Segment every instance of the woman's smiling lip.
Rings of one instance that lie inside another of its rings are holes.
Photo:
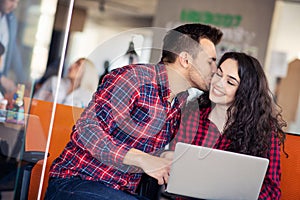
[[[213,86],[212,91],[216,96],[221,96],[225,95],[225,93],[219,89],[215,87],[214,88]]]

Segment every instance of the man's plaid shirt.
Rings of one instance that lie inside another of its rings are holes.
[[[133,193],[135,191],[141,176],[141,170],[133,166],[128,166],[123,164],[124,157],[131,148],[135,148],[148,153],[154,154],[163,149],[170,141],[174,133],[178,130],[181,113],[180,107],[185,101],[187,94],[185,93],[174,100],[172,106],[168,101],[170,95],[170,91],[166,69],[164,65],[160,64],[156,65],[131,65],[116,69],[106,76],[94,95],[92,100],[77,122],[71,136],[71,139],[61,154],[53,163],[50,170],[50,177],[59,177],[63,178],[75,176],[78,176],[85,180],[100,181],[108,186],[116,189],[123,190]]]

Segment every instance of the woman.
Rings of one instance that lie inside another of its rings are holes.
[[[189,103],[183,112],[182,119],[179,132],[170,146],[174,149],[174,144],[179,141],[224,150],[256,156],[268,158],[270,162],[260,193],[259,199],[268,199],[272,200],[279,199],[281,194],[280,187],[280,145],[284,143],[285,135],[282,129],[286,124],[282,119],[279,111],[273,100],[264,71],[257,59],[243,53],[229,52],[223,55],[218,66],[217,73],[213,76],[209,93],[205,93],[196,101]],[[166,152],[164,156],[168,157],[171,155]]]
[[[91,99],[93,93],[96,89],[98,84],[98,78],[97,71],[93,63],[89,60],[85,58],[80,58],[69,67],[67,77],[61,79],[57,100],[57,103],[62,104],[79,107],[86,107]],[[58,76],[53,76],[46,81],[37,92],[34,96],[34,98],[46,101],[53,101],[55,96],[56,89],[58,81]]]

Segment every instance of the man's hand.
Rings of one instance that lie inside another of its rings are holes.
[[[172,161],[174,157],[174,151],[167,151],[163,152],[160,156],[161,158],[165,158]]]
[[[132,149],[127,152],[127,153],[124,159],[123,163],[128,165],[132,165],[142,168],[145,173],[154,178],[158,180],[158,184],[160,185],[165,184],[168,182],[170,169],[171,162],[172,161],[165,158],[158,157],[154,156],[151,155],[136,149]]]
[[[148,155],[143,158],[143,162],[141,163],[141,167],[144,171],[145,173],[154,178],[158,180],[158,184],[160,185],[165,184],[168,182],[170,169],[171,162],[172,161],[167,159],[149,155]]]
[[[14,93],[17,89],[17,88],[14,82],[10,79],[5,76],[2,75],[0,79],[0,83],[5,90],[6,93]]]

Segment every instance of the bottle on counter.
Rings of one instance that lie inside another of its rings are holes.
[[[7,109],[6,122],[21,124],[24,124],[25,117],[24,116],[24,99],[25,85],[23,84],[18,84],[16,93],[14,95],[12,101],[12,106]]]
[[[7,115],[6,110],[8,102],[8,100],[6,99],[0,99],[0,122],[5,122],[6,120],[6,113]]]

